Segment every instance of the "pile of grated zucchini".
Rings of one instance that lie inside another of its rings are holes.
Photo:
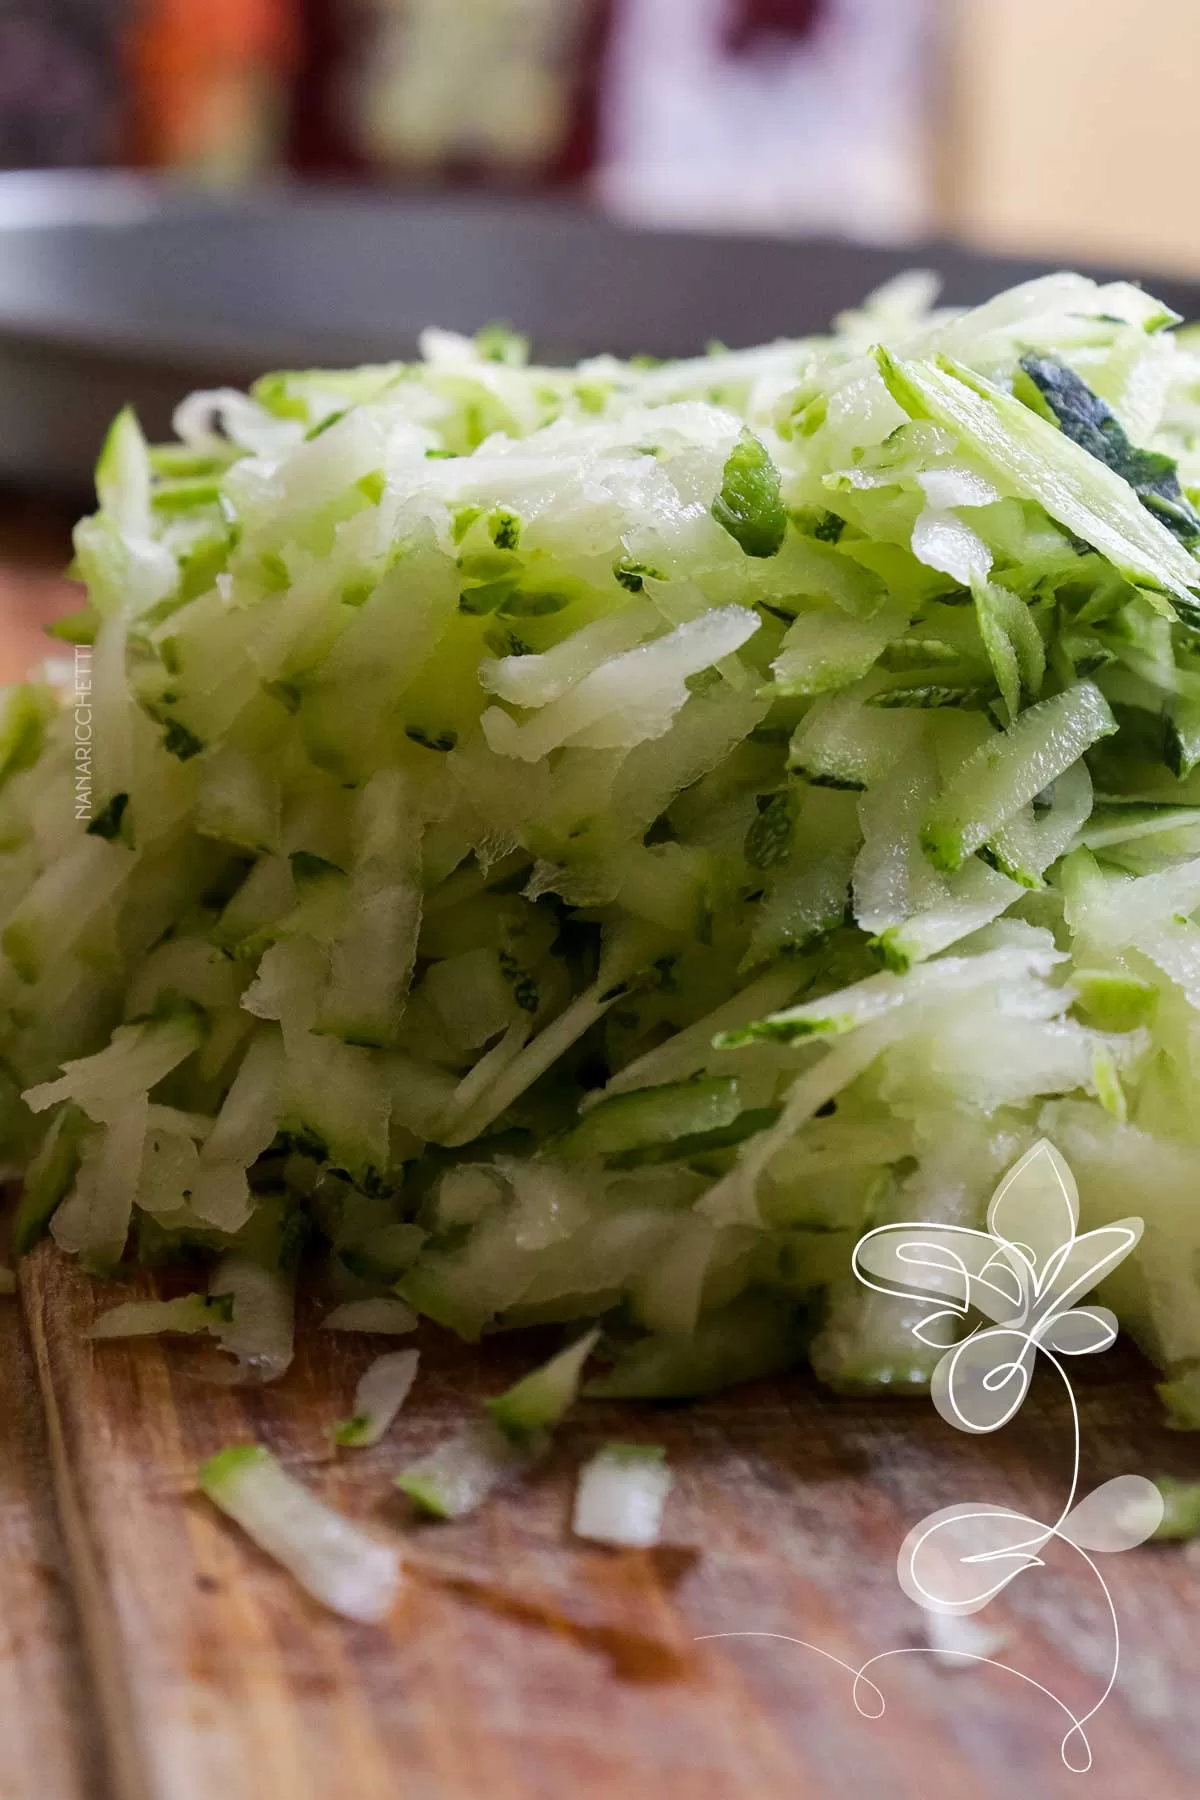
[[[321,1252],[336,1302],[397,1301],[467,1337],[534,1323],[602,1320],[608,1367],[584,1391],[611,1396],[689,1395],[809,1358],[835,1388],[912,1390],[941,1353],[913,1341],[904,1307],[855,1286],[850,1251],[867,1227],[906,1217],[979,1224],[997,1177],[1042,1134],[1053,1138],[1079,1178],[1084,1228],[1138,1210],[1147,1235],[1108,1297],[1200,1423],[1200,560],[1200,344],[1141,289],[1062,274],[1023,285],[970,312],[938,311],[926,277],[902,277],[823,337],[663,364],[598,357],[569,370],[530,366],[511,333],[426,334],[420,364],[267,376],[251,392],[194,394],[177,412],[178,443],[148,448],[132,415],[117,419],[96,470],[100,509],[75,534],[86,608],[62,624],[45,679],[6,690],[0,711],[0,1114],[8,1161],[24,1174],[17,1248],[46,1231],[93,1269],[194,1257],[208,1263],[208,1298],[172,1302],[162,1328],[205,1330],[261,1377],[288,1366],[297,1265]]]

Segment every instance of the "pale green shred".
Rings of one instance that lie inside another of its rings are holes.
[[[368,1447],[378,1442],[386,1433],[406,1399],[416,1374],[419,1353],[414,1349],[380,1355],[366,1369],[357,1386],[352,1415],[334,1426],[334,1442],[343,1447]]]
[[[517,334],[427,332],[417,363],[280,374],[183,403],[174,445],[150,448],[130,411],[115,422],[97,465],[98,510],[75,533],[86,606],[53,635],[90,651],[95,741],[90,783],[78,777],[73,702],[40,677],[0,695],[0,1157],[25,1175],[13,1247],[22,1256],[46,1233],[87,1265],[207,1263],[207,1293],[117,1308],[97,1331],[207,1331],[256,1380],[289,1367],[300,1252],[328,1254],[328,1326],[396,1334],[424,1316],[473,1340],[516,1326],[567,1328],[572,1345],[509,1392],[465,1438],[417,1460],[401,1484],[432,1512],[460,1513],[536,1451],[574,1396],[586,1354],[607,1360],[582,1391],[611,1397],[692,1395],[810,1360],[835,1388],[911,1388],[927,1376],[901,1308],[865,1307],[847,1286],[854,1240],[882,1217],[979,1224],[1002,1170],[1044,1133],[1059,1143],[1080,1181],[1084,1228],[1138,1208],[1146,1235],[1109,1302],[1159,1364],[1175,1421],[1200,1420],[1200,1219],[1191,1175],[1200,1135],[1200,342],[1141,290],[1064,273],[1025,284],[972,311],[934,310],[928,281],[886,290],[824,336],[657,364],[598,356],[572,369],[535,366]]]
[[[379,1623],[390,1611],[402,1582],[401,1558],[396,1547],[377,1538],[323,1502],[292,1476],[264,1446],[229,1446],[208,1459],[198,1471],[199,1489],[264,1551],[281,1563],[316,1600],[341,1616],[363,1623]]]
[[[553,1431],[577,1397],[583,1365],[597,1343],[600,1331],[594,1328],[502,1393],[484,1401],[485,1417],[475,1420],[426,1455],[407,1465],[395,1479],[397,1487],[423,1512],[437,1518],[458,1518],[476,1509],[494,1488],[528,1470],[547,1452]],[[339,1442],[368,1441],[357,1437],[339,1436]]]
[[[395,1485],[425,1514],[437,1519],[451,1519],[464,1516],[475,1510],[498,1486],[527,1472],[537,1458],[537,1449],[517,1443],[489,1419],[472,1423],[426,1455],[408,1464],[395,1479]]]
[[[584,1334],[574,1343],[500,1395],[485,1402],[488,1413],[504,1432],[518,1442],[531,1439],[558,1424],[576,1396],[584,1363],[597,1343],[599,1332],[598,1328]]]
[[[610,1442],[604,1445],[582,1468],[576,1489],[572,1526],[575,1536],[622,1547],[647,1549],[659,1541],[663,1514],[672,1483],[663,1446]]]
[[[400,1300],[387,1295],[343,1302],[324,1315],[321,1321],[321,1329],[384,1335],[403,1335],[415,1329],[418,1322],[417,1315]]]
[[[87,1334],[94,1339],[112,1339],[173,1333],[188,1334],[219,1331],[232,1317],[232,1303],[228,1298],[194,1293],[167,1300],[130,1301],[113,1306],[97,1318]]]

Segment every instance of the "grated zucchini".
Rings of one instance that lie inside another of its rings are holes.
[[[209,1294],[111,1318],[101,1330],[206,1330],[257,1379],[289,1366],[296,1262],[305,1242],[331,1253],[331,1327],[401,1332],[421,1313],[470,1337],[521,1324],[569,1326],[575,1347],[492,1403],[494,1419],[401,1479],[423,1505],[453,1515],[515,1465],[570,1401],[599,1320],[614,1361],[586,1390],[611,1396],[694,1394],[806,1356],[838,1387],[908,1388],[925,1378],[903,1320],[851,1303],[848,1248],[882,1209],[977,1225],[1002,1161],[1056,1132],[1079,1177],[1085,1226],[1136,1184],[1146,1237],[1111,1303],[1162,1365],[1177,1413],[1200,1365],[1200,1247],[1187,1175],[1200,1133],[1200,388],[1200,351],[1140,289],[1056,274],[965,312],[934,310],[927,283],[880,295],[823,337],[658,364],[599,356],[575,369],[537,368],[514,333],[427,333],[417,364],[280,374],[183,403],[174,446],[149,447],[128,410],[114,423],[97,466],[98,509],[75,534],[87,607],[56,633],[88,659],[93,737],[80,757],[74,694],[56,670],[0,693],[0,1120],[4,1160],[25,1171],[16,1252],[46,1231],[95,1270],[187,1252],[209,1260]],[[371,1434],[412,1367],[406,1350],[379,1377]]]

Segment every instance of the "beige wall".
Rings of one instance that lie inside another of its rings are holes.
[[[1076,255],[1129,260],[1131,266],[1200,272],[1200,0],[942,0],[952,25],[952,126],[945,145],[942,171],[948,226],[960,234],[996,247],[1026,249],[1054,257]]]

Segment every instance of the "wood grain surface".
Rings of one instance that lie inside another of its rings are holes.
[[[1157,1545],[1106,1560],[1124,1637],[1118,1688],[1089,1731],[1096,1761],[1088,1776],[1069,1775],[1058,1757],[1065,1721],[1049,1699],[1010,1673],[941,1668],[927,1655],[894,1656],[876,1673],[888,1704],[882,1720],[859,1717],[844,1664],[923,1643],[921,1617],[895,1583],[895,1554],[910,1523],[953,1499],[990,1499],[1056,1517],[1069,1469],[1068,1420],[1054,1389],[1039,1387],[1020,1420],[997,1438],[973,1441],[948,1429],[926,1402],[849,1402],[823,1397],[805,1376],[754,1385],[685,1409],[581,1404],[543,1468],[463,1522],[421,1525],[389,1484],[396,1467],[439,1440],[538,1354],[536,1344],[498,1338],[481,1354],[422,1327],[422,1365],[410,1401],[386,1440],[373,1450],[333,1452],[327,1435],[379,1341],[301,1327],[297,1363],[270,1389],[214,1385],[195,1349],[177,1340],[90,1344],[83,1335],[96,1310],[153,1285],[97,1286],[45,1244],[22,1267],[22,1299],[45,1407],[96,1701],[119,1800],[562,1800],[620,1800],[665,1789],[677,1800],[1048,1800],[1082,1792],[1096,1800],[1184,1800],[1200,1787],[1200,1569],[1177,1548]],[[405,1547],[405,1592],[384,1627],[350,1626],[321,1611],[194,1492],[197,1463],[223,1444],[260,1440],[324,1497]],[[1102,1689],[1109,1642],[1101,1590],[1064,1557],[1021,1577],[986,1614],[1005,1639],[999,1655],[1083,1713]],[[664,1546],[654,1553],[608,1552],[570,1538],[572,1475],[581,1458],[613,1435],[665,1443],[676,1475]],[[1126,1470],[1183,1471],[1197,1463],[1194,1444],[1161,1428],[1146,1371],[1115,1352],[1080,1390],[1087,1485]],[[698,1639],[725,1632],[778,1633],[816,1647],[759,1637]]]
[[[103,1741],[92,1700],[92,1684],[79,1641],[80,1627],[55,1501],[44,1418],[27,1337],[16,1304],[0,1300],[0,1800],[106,1800],[108,1789]],[[80,593],[56,573],[70,554],[69,508],[51,502],[31,503],[26,496],[0,495],[0,683],[19,679],[46,654],[49,645],[42,626],[79,604]]]
[[[37,1384],[17,1305],[0,1300],[0,1800],[102,1800],[101,1746],[90,1703],[89,1684],[78,1642],[78,1625],[65,1553],[57,1523],[50,1464]]]

